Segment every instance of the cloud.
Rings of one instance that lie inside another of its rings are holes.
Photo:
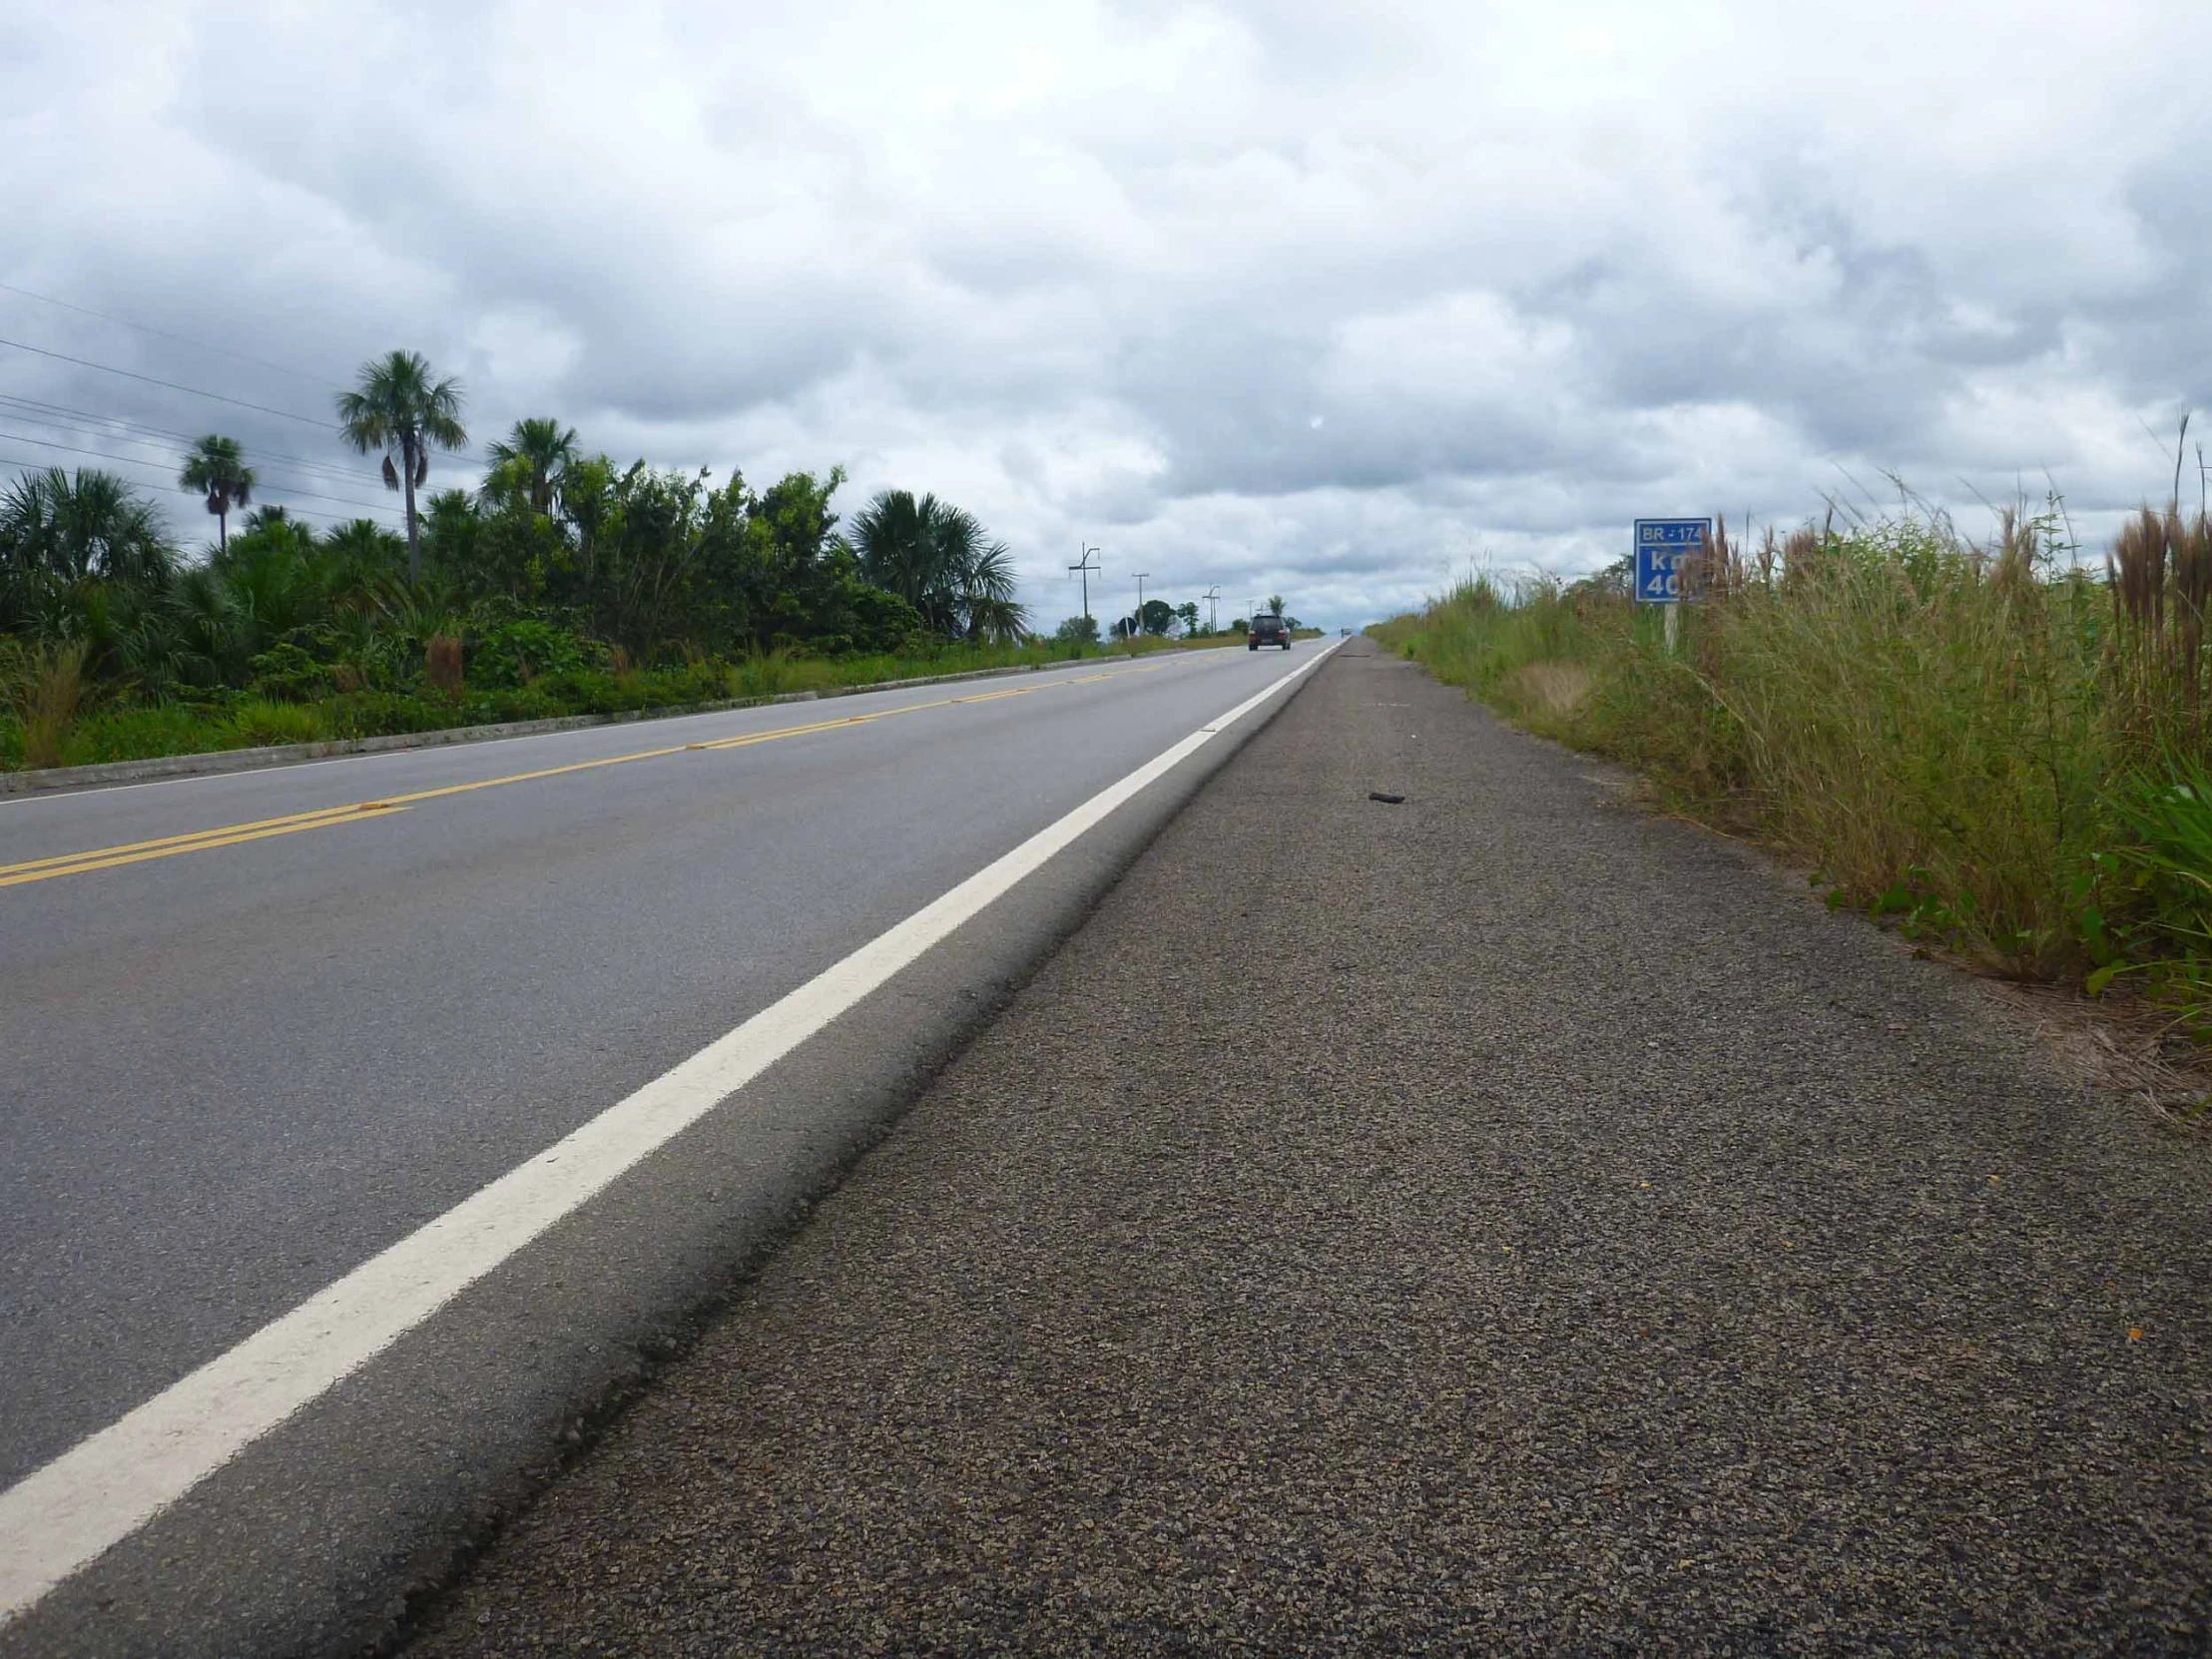
[[[936,490],[971,507],[1012,543],[1042,619],[1074,608],[1065,568],[1084,539],[1105,545],[1108,588],[1141,567],[1171,594],[1284,590],[1302,615],[1349,624],[1411,603],[1472,557],[1571,571],[1612,557],[1638,513],[1724,510],[1792,520],[1885,468],[1963,506],[2054,476],[2087,524],[2162,486],[2155,432],[2212,392],[2204,100],[2146,94],[2142,65],[2201,61],[2212,17],[2162,4],[1681,4],[971,3],[926,8],[853,0],[785,7],[367,4],[334,10],[238,1],[74,9],[0,25],[0,209],[12,227],[0,281],[151,326],[150,334],[0,290],[0,336],[306,417],[288,420],[0,347],[2,403],[0,457],[72,459],[31,442],[111,449],[165,490],[162,431],[233,430],[316,511],[393,513],[370,471],[317,424],[354,362],[403,343],[463,377],[480,437],[527,413],[558,412],[616,455],[772,474],[846,464],[849,510],[883,484]]]

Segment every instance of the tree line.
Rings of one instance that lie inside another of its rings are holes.
[[[587,450],[574,428],[552,418],[524,419],[484,451],[490,464],[478,489],[430,489],[433,454],[467,448],[463,389],[413,352],[394,351],[367,363],[335,404],[343,441],[380,461],[385,484],[401,496],[403,535],[365,518],[317,532],[276,506],[253,506],[258,479],[243,444],[217,433],[195,443],[178,477],[217,521],[217,542],[206,558],[188,557],[135,487],[97,468],[26,472],[0,498],[0,645],[16,652],[73,652],[89,678],[157,698],[264,682],[273,651],[341,685],[419,683],[432,639],[456,639],[472,658],[483,648],[618,668],[778,651],[823,655],[925,652],[938,645],[1019,641],[1028,633],[1009,550],[970,513],[932,495],[886,489],[843,525],[830,503],[845,473],[794,471],[761,488],[737,473],[664,469]]]
[[[1192,601],[1173,606],[1163,599],[1149,599],[1140,608],[1113,620],[1108,631],[1115,640],[1128,640],[1140,637],[1202,639],[1245,634],[1250,619],[1235,616],[1226,626],[1218,629],[1201,622],[1199,603]],[[1054,638],[1061,643],[1099,643],[1102,631],[1094,616],[1069,617],[1060,624]],[[1287,614],[1285,597],[1277,593],[1265,600],[1264,613],[1282,616],[1294,631],[1305,625]]]

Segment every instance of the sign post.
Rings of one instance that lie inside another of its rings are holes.
[[[1702,558],[1712,541],[1712,522],[1710,518],[1678,518],[1670,519],[1639,519],[1634,522],[1633,597],[1637,603],[1665,605],[1665,644],[1671,653],[1679,640],[1679,608],[1686,598],[1684,581],[1691,561]]]

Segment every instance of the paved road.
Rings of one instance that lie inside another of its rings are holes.
[[[562,1654],[2205,1653],[2212,1603],[2212,1147],[2061,1074],[1988,988],[1927,961],[1717,838],[1624,809],[1587,764],[1502,730],[1457,695],[1355,641],[1218,777],[714,1329],[504,1540],[423,1638],[416,1659]]]
[[[837,961],[1143,763],[1313,658],[1311,649],[1281,658],[1230,651],[0,805],[0,1488],[22,1480]],[[0,1651],[189,1653],[341,1645],[378,1622],[502,1494],[557,1409],[607,1386],[831,1173],[1082,908],[1231,742],[1221,742],[1098,830],[716,1117],[231,1466],[0,1633]]]

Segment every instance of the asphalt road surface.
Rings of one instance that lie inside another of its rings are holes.
[[[1181,802],[1283,699],[1270,699],[964,923],[950,947],[924,950],[809,1041],[779,1036],[781,1062],[560,1222],[503,1254],[481,1238],[520,1226],[512,1203],[469,1238],[494,1268],[446,1297],[400,1262],[308,1337],[339,1356],[336,1386],[296,1386],[298,1346],[271,1349],[273,1324],[407,1247],[428,1226],[760,1015],[1145,764],[1315,660],[1315,646],[1283,656],[1220,652],[0,804],[0,1653],[226,1653],[336,1650],[377,1634],[515,1489],[561,1412],[603,1395],[785,1226],[1086,908]],[[344,1358],[349,1333],[374,1328],[388,1298],[436,1301],[439,1311]],[[224,1414],[281,1424],[247,1433],[206,1479],[189,1467]],[[147,1525],[126,1520],[167,1480],[177,1491]],[[683,1086],[711,1106],[722,1073]]]
[[[1721,838],[1631,810],[1592,764],[1503,730],[1457,694],[1355,640],[1227,766],[713,1328],[497,1545],[424,1633],[416,1659],[557,1655],[2206,1653],[2212,1603],[2212,1145],[2064,1072],[1991,987],[1927,960]]]

